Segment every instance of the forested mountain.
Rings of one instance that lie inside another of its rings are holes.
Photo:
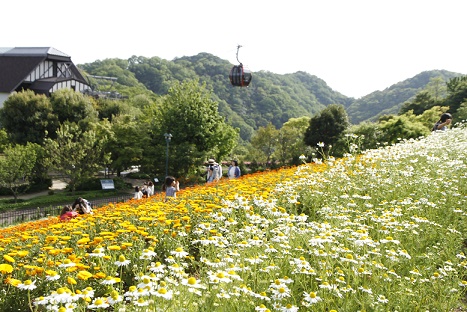
[[[213,92],[213,97],[219,104],[219,111],[233,126],[239,128],[241,137],[245,140],[249,140],[256,129],[271,122],[278,128],[291,117],[313,116],[329,104],[342,104],[346,109],[353,124],[366,120],[371,120],[382,114],[396,114],[403,103],[416,95],[432,78],[441,76],[444,80],[461,75],[445,71],[428,71],[394,85],[382,91],[377,91],[357,100],[346,96],[332,89],[321,79],[313,75],[303,72],[281,75],[266,71],[254,72],[252,83],[247,88],[233,87],[230,83],[228,76],[233,64],[208,53],[201,53],[194,56],[181,57],[170,61],[155,57],[150,58],[134,56],[128,60],[111,59],[78,65],[82,70],[91,75],[118,77],[117,83],[112,88],[126,96],[130,96],[143,93],[154,97],[166,94],[172,82],[190,79],[198,79],[206,84]]]
[[[379,116],[387,114],[397,114],[404,102],[411,100],[415,97],[415,95],[426,87],[432,78],[440,78],[445,82],[452,78],[459,76],[462,76],[462,74],[450,72],[445,70],[433,70],[423,72],[413,77],[397,83],[389,87],[382,91],[376,91],[356,100],[347,108],[347,112],[352,123],[357,124],[365,120],[372,121],[376,121]]]

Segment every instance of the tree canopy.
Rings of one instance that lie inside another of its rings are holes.
[[[206,88],[205,83],[201,84],[196,80],[191,80],[180,83],[174,83],[167,96],[163,99],[158,120],[156,126],[159,140],[163,142],[165,133],[172,135],[170,146],[171,155],[170,170],[174,175],[186,175],[194,171],[209,158],[214,157],[219,160],[230,154],[238,138],[238,132],[225,122],[224,118],[219,114],[217,102],[213,101],[210,93]]]
[[[3,103],[3,107],[0,111],[0,123],[8,134],[11,143],[26,145],[27,142],[41,144],[47,133],[52,138],[58,125],[58,116],[53,112],[53,108],[48,98],[44,95],[36,95],[33,91],[27,90],[28,91],[18,92],[10,95],[7,100]]]
[[[327,151],[338,142],[349,125],[348,118],[345,109],[342,105],[332,104],[323,109],[318,115],[312,117],[309,122],[309,125],[305,132],[304,141],[308,146],[315,147],[320,143],[324,143],[325,148]]]
[[[90,178],[109,161],[105,159],[110,155],[103,153],[105,144],[107,137],[97,131],[90,129],[86,131],[81,130],[79,126],[75,123],[66,122],[57,130],[57,139],[45,138],[45,147],[48,153],[48,157],[52,168],[61,174],[66,180],[72,192],[74,192],[78,184]]]
[[[9,189],[13,195],[16,203],[19,193],[27,190],[33,177],[33,170],[36,164],[37,156],[37,150],[41,147],[34,143],[28,143],[24,145],[7,146],[4,151],[2,156],[0,156],[0,186]]]

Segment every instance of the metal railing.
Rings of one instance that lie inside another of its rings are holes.
[[[17,209],[19,210],[12,210],[0,213],[0,227],[4,227],[25,222],[37,220],[48,217],[53,216],[59,216],[64,204],[58,206],[54,206],[31,208]],[[101,199],[90,200],[92,208],[97,208],[106,205],[110,203],[115,203],[124,202],[129,200],[133,198],[133,195],[129,194],[128,195],[124,195]]]

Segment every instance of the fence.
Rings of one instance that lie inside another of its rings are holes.
[[[63,205],[58,206],[53,206],[33,208],[29,208],[18,210],[7,211],[0,214],[0,227],[5,227],[11,225],[29,221],[37,220],[43,218],[51,216],[59,216],[62,209]],[[124,202],[134,197],[129,194],[110,198],[92,200],[90,201],[93,208],[97,208],[106,205],[110,203],[115,203]]]

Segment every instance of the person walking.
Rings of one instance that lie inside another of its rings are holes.
[[[238,163],[236,160],[232,160],[228,170],[228,175],[229,179],[237,178],[241,176],[241,171],[239,167],[238,168]]]
[[[218,182],[222,177],[222,166],[213,159],[209,159],[208,162],[207,172],[206,181],[208,183],[214,182]]]

